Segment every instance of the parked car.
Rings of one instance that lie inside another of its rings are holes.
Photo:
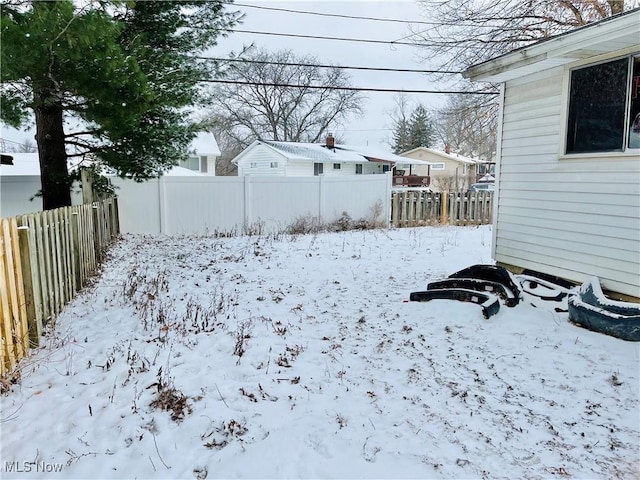
[[[495,183],[491,182],[485,182],[481,183],[476,183],[471,185],[469,189],[470,192],[489,191],[494,191],[495,189]]]

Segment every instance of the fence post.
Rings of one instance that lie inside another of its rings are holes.
[[[29,226],[29,217],[22,216],[19,223],[22,224],[18,228],[18,237],[20,257],[23,273],[24,301],[31,346],[37,347],[43,330],[42,319],[42,311],[40,289],[37,275],[38,263],[35,254],[35,236],[33,231],[33,227]]]
[[[399,227],[398,215],[399,213],[399,192],[392,192],[391,213],[390,218],[391,226],[395,227]]]
[[[93,184],[93,178],[91,172],[86,168],[81,168],[80,171],[81,176],[82,192],[83,203],[91,203],[94,201]]]
[[[118,198],[113,196],[114,216],[113,220],[115,225],[114,231],[116,236],[119,236],[121,232],[120,230],[119,219],[119,205]]]
[[[401,196],[400,201],[400,212],[401,212],[399,217],[402,223],[402,226],[406,227],[408,224],[408,200],[407,195],[408,195],[406,191],[404,191],[399,195]]]
[[[441,223],[443,224],[447,224],[448,222],[448,191],[443,191],[441,194]]]

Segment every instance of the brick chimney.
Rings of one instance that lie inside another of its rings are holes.
[[[329,133],[326,138],[326,147],[329,148],[334,148],[335,144],[335,140],[332,134],[330,133]]]
[[[446,144],[445,147],[445,153],[450,154],[451,152],[451,148],[449,144]]]

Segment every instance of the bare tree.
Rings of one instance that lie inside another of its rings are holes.
[[[392,136],[389,140],[389,145],[394,153],[398,154],[408,150],[409,138],[409,123],[412,109],[411,105],[411,101],[408,95],[401,93],[394,97],[395,108],[388,112],[390,118],[392,122]]]
[[[239,142],[233,134],[233,129],[230,128],[225,118],[219,117],[214,115],[209,118],[207,122],[207,126],[211,131],[216,139],[221,154],[216,160],[216,176],[233,176],[237,175],[237,166],[231,162],[244,148],[244,142]]]
[[[450,146],[453,151],[465,156],[487,160],[491,160],[495,151],[496,137],[496,121],[498,106],[497,99],[486,96],[458,95],[448,95],[446,105],[437,111],[434,125],[438,135],[443,144]]]
[[[445,192],[458,192],[467,190],[471,184],[475,182],[475,174],[470,170],[467,174],[463,174],[447,176],[436,176],[432,175],[431,181],[433,187],[438,191]]]
[[[640,0],[501,0],[418,0],[426,17],[434,21],[434,26],[421,30],[413,30],[413,37],[418,45],[423,47],[423,59],[438,59],[442,67],[457,68],[465,68],[534,42],[608,17],[639,6]]]
[[[225,69],[224,78],[230,82],[214,89],[210,121],[219,138],[221,130],[230,139],[243,148],[258,138],[281,141],[316,142],[340,125],[349,115],[361,115],[364,97],[356,91],[348,90],[350,83],[349,76],[341,69],[312,66],[319,63],[315,57],[297,57],[292,51],[286,50],[271,53],[261,49],[237,62],[231,62]]]

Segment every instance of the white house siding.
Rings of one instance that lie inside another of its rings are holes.
[[[314,162],[311,160],[296,160],[292,159],[287,163],[286,174],[288,176],[314,176]],[[341,163],[341,168],[336,170],[333,169],[333,162],[323,162],[323,176],[338,176],[355,175],[355,165],[348,163]]]
[[[287,159],[283,156],[279,154],[269,147],[261,144],[251,150],[238,161],[238,176],[253,175],[285,175],[285,171],[287,164]],[[278,162],[277,168],[271,168],[271,162]],[[257,164],[254,168],[250,167],[253,163]]]
[[[314,162],[309,160],[292,160],[294,159],[288,161],[286,168],[286,176],[294,177],[295,176],[314,176]],[[333,163],[323,162],[323,176],[350,176],[355,174],[355,163],[342,163],[340,170],[333,170]],[[379,163],[363,161],[363,174],[373,174],[382,173],[382,168]]]
[[[286,167],[286,176],[305,177],[310,176],[314,176],[314,166],[312,162],[290,161]]]
[[[324,175],[327,176],[342,177],[355,175],[355,163],[340,163],[341,168],[337,170],[333,168],[333,162],[331,163],[324,163]]]
[[[544,272],[581,282],[592,276],[600,277],[605,288],[629,295],[640,296],[640,163],[637,155],[626,154],[594,156],[560,156],[560,149],[563,144],[565,97],[563,91],[568,73],[562,66],[505,83],[505,87],[501,157],[499,169],[499,192],[494,248],[495,261]]]

